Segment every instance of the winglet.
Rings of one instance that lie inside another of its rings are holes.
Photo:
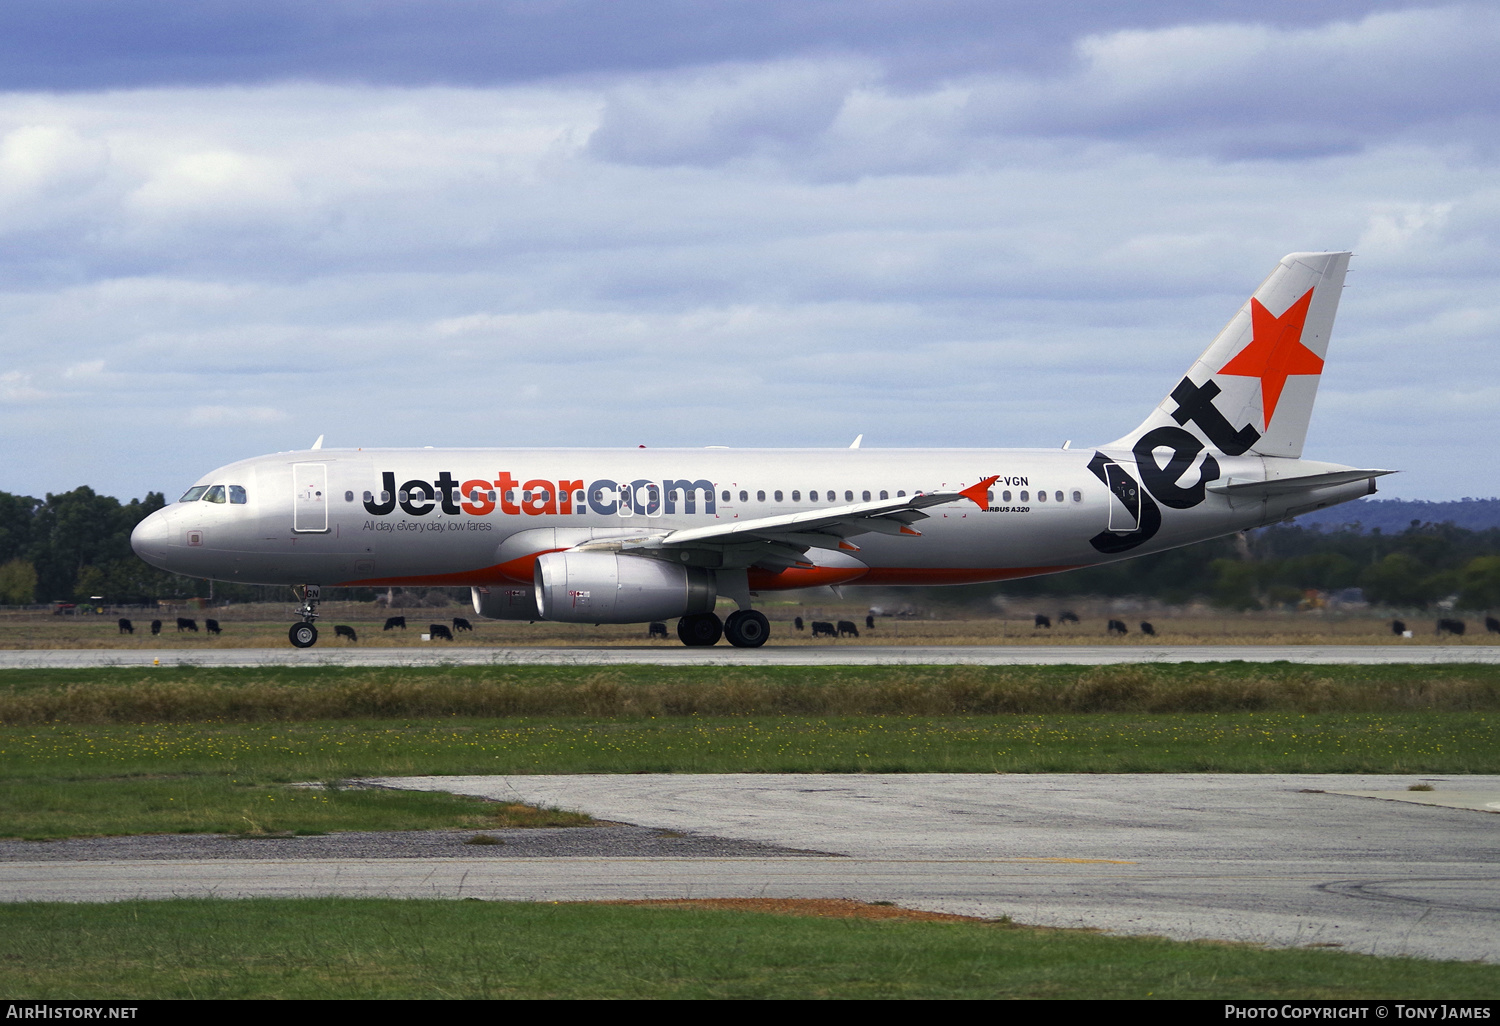
[[[999,479],[999,475],[994,475],[966,489],[962,489],[959,493],[974,502],[982,509],[988,509],[988,489]]]

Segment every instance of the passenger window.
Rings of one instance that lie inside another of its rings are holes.
[[[852,490],[846,490],[845,495],[845,502],[853,502],[853,494]]]
[[[1059,502],[1059,503],[1064,501],[1064,495],[1062,491],[1056,491],[1054,497],[1055,501]]]
[[[585,494],[582,490],[575,493],[575,503],[582,513],[585,503]],[[492,502],[495,498],[495,494],[493,491],[488,494]]]
[[[815,490],[810,490],[808,494],[810,502],[818,502],[818,492]]]
[[[744,490],[739,491],[739,501],[744,502],[748,501],[748,492]]]
[[[1012,493],[1009,489],[1002,492],[1002,502],[1008,503],[1012,501]]]
[[[383,490],[380,494],[380,500],[383,505],[391,502],[391,494],[387,491]]]
[[[724,490],[721,494],[721,501],[727,503],[731,501],[731,494],[728,490]]]
[[[227,500],[225,489],[223,485],[216,485],[210,487],[203,497],[203,501],[224,504]]]
[[[903,490],[897,490],[897,497],[906,497],[906,492]]]
[[[1024,503],[1029,501],[1029,494],[1026,490],[1022,490],[1019,494],[1020,501]]]
[[[198,501],[208,489],[208,486],[195,486],[187,491],[178,501],[184,503],[189,502]]]
[[[350,490],[346,490],[345,497],[345,502],[353,502],[354,498],[354,493]]]
[[[246,504],[247,500],[247,494],[244,486],[234,485],[230,485],[228,489],[230,502],[232,504]]]
[[[373,497],[370,491],[367,490],[363,492],[363,501],[366,503],[373,503]]]
[[[777,490],[773,493],[775,502],[780,503],[783,501],[783,491]]]
[[[988,489],[986,495],[987,493],[987,502],[990,504],[994,504],[995,494],[993,489]]]
[[[792,500],[794,502],[801,502],[801,494],[799,490],[793,490],[791,494]]]
[[[1076,503],[1082,502],[1082,497],[1081,492],[1075,490],[1072,494],[1072,500]]]
[[[408,492],[405,490],[400,490],[398,493],[398,498],[401,503],[406,503],[408,500]]]
[[[764,502],[766,497],[766,493],[762,490],[757,490],[757,502]]]
[[[881,490],[879,493],[879,498],[882,500],[886,500],[889,498],[887,490]]]
[[[1037,494],[1037,502],[1047,502],[1047,493],[1044,491],[1039,491]]]
[[[836,501],[836,493],[830,489],[827,494],[827,500],[831,502]]]

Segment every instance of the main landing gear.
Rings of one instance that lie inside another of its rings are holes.
[[[296,648],[309,648],[316,644],[319,632],[313,622],[318,615],[316,608],[320,600],[320,585],[304,585],[303,590],[304,600],[296,612],[302,617],[302,621],[293,625],[288,631],[289,642]]]
[[[690,647],[712,646],[725,637],[734,647],[758,648],[765,643],[770,633],[769,622],[763,614],[752,609],[744,609],[730,614],[726,621],[722,621],[713,613],[690,614],[680,618],[677,629],[678,635],[683,644]]]

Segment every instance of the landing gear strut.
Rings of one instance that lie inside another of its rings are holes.
[[[320,585],[304,585],[303,590],[304,600],[296,612],[303,619],[290,627],[288,634],[290,643],[297,648],[309,648],[316,644],[319,632],[313,622],[318,615],[316,608],[320,600]]]
[[[679,620],[676,631],[683,644],[690,647],[709,646],[716,645],[724,634],[723,624],[715,613],[700,613],[682,616]]]
[[[770,633],[769,622],[763,614],[752,609],[741,609],[729,615],[724,625],[724,635],[732,645],[737,647],[754,648],[764,645]]]

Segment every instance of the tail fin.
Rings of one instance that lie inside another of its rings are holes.
[[[1166,426],[1180,426],[1194,433],[1211,450],[1233,456],[1249,452],[1264,456],[1300,458],[1350,255],[1347,251],[1330,253],[1294,253],[1285,257],[1154,412],[1134,431],[1106,448],[1132,448],[1147,433]]]

